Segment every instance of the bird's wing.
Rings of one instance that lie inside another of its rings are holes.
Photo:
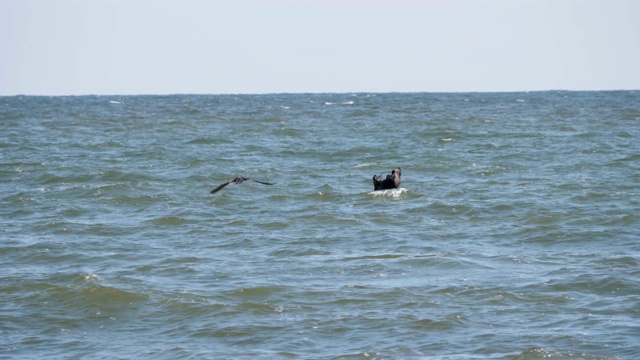
[[[252,181],[266,185],[275,185],[272,183],[266,182],[255,180],[250,178],[246,178],[245,180],[248,180]]]
[[[219,191],[223,188],[231,183],[231,181],[228,181],[220,185],[214,189],[210,192],[211,194],[215,193]]]

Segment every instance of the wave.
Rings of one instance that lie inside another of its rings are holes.
[[[401,188],[382,190],[373,191],[367,194],[374,196],[375,197],[384,197],[399,198],[408,193],[409,190],[401,187]]]
[[[531,348],[524,351],[513,359],[516,360],[531,360],[546,359],[569,360],[608,360],[619,359],[619,356],[600,355],[596,354],[580,353],[566,351],[564,352],[541,348]]]
[[[359,164],[352,166],[355,168],[361,168],[370,167],[378,165],[378,163],[376,162],[368,162],[370,163],[365,163]]]

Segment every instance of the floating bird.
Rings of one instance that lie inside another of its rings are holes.
[[[253,181],[261,184],[268,185],[273,185],[273,183],[264,182],[245,177],[237,177],[224,183],[218,186],[210,192],[211,194],[215,193],[219,191],[226,186],[230,184],[236,185],[241,183],[244,181]]]
[[[379,190],[393,189],[400,187],[401,181],[401,170],[398,166],[398,168],[393,169],[391,175],[387,175],[387,177],[383,180],[381,176],[375,175],[374,174],[373,179],[374,191]]]

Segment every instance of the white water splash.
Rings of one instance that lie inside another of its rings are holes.
[[[400,197],[400,196],[405,193],[409,190],[405,188],[401,188],[382,190],[373,191],[369,193],[370,195],[377,196],[386,196],[396,198]]]

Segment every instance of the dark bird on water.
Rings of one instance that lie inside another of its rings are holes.
[[[399,167],[392,170],[391,174],[386,176],[387,177],[383,180],[381,176],[377,175],[374,175],[373,178],[374,191],[379,190],[383,190],[390,189],[399,188],[401,183],[401,170]]]
[[[266,185],[273,185],[273,183],[264,182],[245,177],[237,177],[224,183],[220,185],[213,189],[210,193],[212,194],[217,192],[224,188],[226,186],[231,184],[236,185],[241,183],[244,181],[251,181]]]

